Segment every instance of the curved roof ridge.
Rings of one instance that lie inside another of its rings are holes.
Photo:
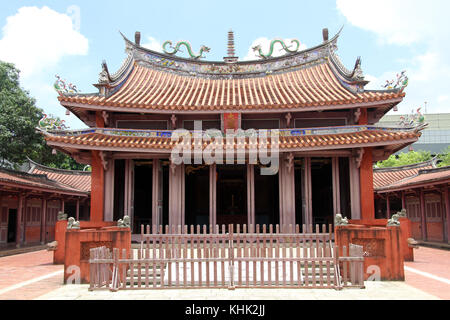
[[[30,170],[36,167],[43,169],[43,171],[47,170],[48,171],[56,172],[57,173],[72,174],[91,175],[91,172],[89,171],[74,170],[55,168],[49,167],[38,163],[34,161],[27,157],[27,159],[34,167],[30,169]],[[39,174],[42,175],[47,176],[44,174]],[[34,174],[29,172],[28,172],[30,174]]]
[[[435,168],[437,159],[437,156],[429,160],[418,163],[410,164],[401,166],[393,167],[373,168],[374,172],[388,172],[406,170],[415,169],[423,167],[430,166],[430,165],[434,168]]]
[[[160,52],[152,50],[142,46],[138,45],[127,38],[123,33],[119,31],[125,42],[126,46],[126,51],[131,50],[138,50],[168,58],[181,61],[202,64],[219,64],[228,65],[231,63],[225,61],[203,60],[196,60],[188,58],[181,57]],[[307,53],[318,49],[322,47],[326,47],[331,45],[335,45],[338,39],[343,28],[343,25],[340,30],[332,38],[317,45],[316,46],[297,51],[296,53],[287,54],[277,57],[271,57],[266,59],[252,60],[238,61],[231,64],[252,64],[279,60],[287,57],[291,57]]]
[[[51,187],[55,187],[60,189],[64,189],[67,191],[79,192],[86,193],[86,191],[80,190],[70,185],[63,182],[52,179],[51,179],[45,174],[40,174],[32,173],[4,168],[0,168],[0,172],[2,171],[7,173],[11,175],[20,176],[26,179],[30,179],[30,182],[37,182],[46,183]],[[21,182],[21,184],[30,184],[25,182]]]

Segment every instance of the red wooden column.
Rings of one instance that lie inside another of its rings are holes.
[[[426,216],[425,207],[424,194],[423,189],[421,189],[419,198],[420,202],[421,221],[422,240],[425,241],[427,240],[427,227]]]
[[[91,177],[91,204],[90,221],[97,222],[103,222],[104,200],[104,171],[101,159],[98,151],[95,150],[91,151],[92,157],[91,166],[92,170]]]
[[[373,170],[372,163],[373,165],[372,154],[372,147],[367,147],[369,148],[364,148],[364,150],[360,165],[360,185],[361,207],[361,220],[370,220],[375,219],[374,199],[373,182]]]
[[[24,198],[23,194],[19,194],[18,201],[18,206],[16,218],[16,246],[19,248],[22,242],[21,223],[21,219],[23,212],[22,214],[23,208],[23,198]]]
[[[375,219],[374,199],[373,182],[373,169],[372,148],[368,147],[363,149],[363,153],[360,164],[360,181],[361,213],[361,220],[368,219]],[[361,108],[361,112],[359,118],[358,125],[368,125],[368,113],[366,108]]]
[[[445,210],[447,226],[446,224],[446,239],[449,244],[450,242],[450,205],[449,192],[449,188],[447,185],[444,190],[444,198],[445,206],[446,210]]]

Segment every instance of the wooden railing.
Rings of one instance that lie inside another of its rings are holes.
[[[232,224],[228,228],[215,226],[212,233],[207,230],[206,226],[198,227],[156,228],[150,233],[150,226],[142,227],[140,248],[129,253],[114,248],[111,253],[106,247],[91,249],[91,281],[90,290],[109,288],[110,290],[129,289],[209,288],[331,288],[340,289],[344,286],[364,285],[358,270],[353,267],[355,263],[360,263],[364,258],[349,256],[338,252],[332,241],[332,234],[326,231],[326,226],[315,226],[315,233],[312,226],[303,226],[301,232],[299,226],[288,226],[283,228],[270,226],[253,227],[237,226],[235,232]],[[349,277],[347,277],[347,264],[351,264]],[[341,274],[340,264],[344,264],[345,273]],[[280,234],[280,228],[285,232]]]

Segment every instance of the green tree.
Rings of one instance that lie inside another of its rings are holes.
[[[438,167],[450,166],[450,146],[446,146],[448,147],[438,156],[439,160],[442,160],[438,163]]]
[[[396,155],[392,155],[387,159],[383,161],[378,161],[375,166],[379,168],[390,167],[395,167],[412,164],[423,162],[432,159],[431,153],[427,151],[418,150],[420,151],[412,151],[405,153],[400,153],[397,157]]]
[[[0,165],[4,164],[8,162],[18,165],[22,164],[28,157],[37,162],[52,167],[68,169],[82,169],[84,165],[76,163],[73,159],[62,153],[52,154],[52,149],[48,147],[42,135],[35,131],[39,121],[43,116],[43,110],[37,107],[35,99],[30,96],[28,92],[20,87],[19,76],[20,71],[15,68],[13,64],[0,61]]]

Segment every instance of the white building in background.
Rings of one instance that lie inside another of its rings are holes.
[[[440,153],[450,145],[450,113],[438,113],[434,114],[424,114],[425,122],[428,123],[428,127],[422,131],[422,135],[418,141],[398,152],[406,152],[409,150],[419,151],[420,150],[429,151],[433,154]],[[401,116],[407,116],[401,114],[397,115],[385,115],[377,124],[381,126],[395,126],[399,124]]]

